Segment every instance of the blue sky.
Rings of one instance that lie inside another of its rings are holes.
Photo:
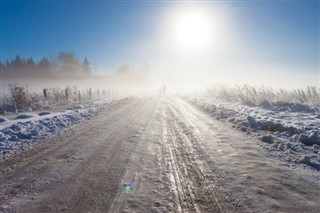
[[[269,3],[271,2],[258,3],[236,4],[238,13],[246,13],[244,14],[239,14],[240,19],[238,23],[239,29],[236,30],[248,39],[242,38],[247,46],[256,57],[264,57],[272,61],[282,61],[285,63],[294,63],[298,66],[309,66],[314,68],[319,66],[319,52],[320,10],[319,3],[311,2],[285,2]],[[259,46],[259,53],[257,50],[256,46]]]
[[[158,12],[153,4],[144,4],[114,3],[96,2],[98,3],[78,2],[16,2],[4,1],[2,4],[2,33],[1,33],[3,45],[2,49],[3,59],[15,57],[16,53],[26,57],[32,56],[38,58],[45,56],[57,55],[59,51],[71,51],[77,54],[81,59],[85,56],[99,64],[118,63],[123,63],[127,55],[127,49],[131,44],[147,37],[150,33],[152,25],[151,20],[146,17],[155,16],[154,11]]]
[[[164,35],[163,28],[166,12],[172,8],[176,10],[185,5],[200,6],[209,11],[213,8],[222,8],[228,20],[229,35],[221,35],[221,37],[231,37],[230,44],[220,48],[222,53],[217,58],[224,54],[224,59],[218,62],[225,61],[244,67],[278,67],[285,67],[286,71],[301,74],[307,73],[315,77],[319,76],[319,59],[320,3],[316,1],[284,1],[278,2],[266,1],[262,2],[252,1],[239,1],[191,3],[166,1],[162,2],[150,1],[80,1],[5,1],[1,2],[1,47],[2,61],[13,58],[18,54],[24,57],[32,57],[37,60],[43,56],[55,56],[61,51],[73,51],[81,60],[85,55],[92,62],[98,65],[99,71],[108,71],[124,63],[141,64],[146,61],[157,71],[157,67],[163,66],[170,57],[163,57],[167,54],[160,50],[160,37]],[[223,69],[230,65],[226,64],[218,68]],[[216,17],[216,22],[221,21]],[[208,61],[208,69],[211,68]],[[210,61],[209,56],[205,59]],[[172,65],[171,67],[180,67]]]

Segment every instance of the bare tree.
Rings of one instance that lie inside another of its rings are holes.
[[[60,52],[58,56],[57,55],[59,71],[65,76],[70,77],[77,77],[79,73],[81,65],[80,64],[79,60],[74,53],[70,52]]]

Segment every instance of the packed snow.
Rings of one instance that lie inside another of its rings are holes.
[[[227,101],[205,95],[187,97],[190,101],[204,110],[213,117],[222,121],[229,122],[232,127],[249,135],[253,135],[260,138],[261,143],[259,144],[269,151],[271,154],[276,156],[288,163],[287,166],[304,165],[316,171],[320,171],[320,117],[315,110],[305,105],[299,104],[291,104],[260,106],[252,106],[243,104],[239,102]]]
[[[23,112],[18,115],[14,114],[7,114],[0,117],[0,159],[4,159],[7,156],[28,148],[37,143],[48,141],[49,138],[53,136],[68,130],[75,125],[86,121],[96,116],[102,115],[106,111],[117,107],[128,102],[131,98],[125,97],[127,98],[112,98],[83,103],[76,103],[64,109],[53,109],[45,111],[33,112]]]

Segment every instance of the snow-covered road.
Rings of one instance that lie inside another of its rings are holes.
[[[103,117],[95,119],[86,125],[74,128],[60,136],[53,138],[48,142],[19,154],[0,163],[0,212],[320,212],[320,183],[312,174],[295,167],[291,167],[276,159],[257,143],[258,139],[232,128],[228,125],[214,119],[185,101],[175,97],[156,97],[154,98],[138,98],[123,106],[106,113]]]

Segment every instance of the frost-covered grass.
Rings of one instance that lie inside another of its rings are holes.
[[[240,102],[243,104],[251,106],[261,106],[269,108],[275,108],[280,107],[291,108],[295,111],[315,111],[320,115],[320,87],[308,87],[305,89],[296,89],[290,90],[278,89],[274,89],[270,87],[260,86],[241,85],[233,86],[227,86],[220,84],[216,84],[211,86],[207,89],[206,93],[209,97],[213,97],[218,98],[222,100],[236,102]]]

